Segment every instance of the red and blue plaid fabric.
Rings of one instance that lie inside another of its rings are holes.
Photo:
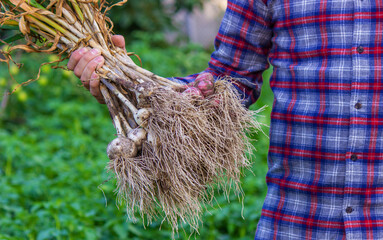
[[[227,11],[216,39],[216,50],[213,54],[207,70],[216,76],[230,75],[244,80],[236,86],[243,91],[248,105],[256,99],[261,81],[261,72],[268,67],[268,60],[275,67],[270,81],[275,97],[271,118],[270,147],[268,158],[269,170],[267,176],[268,189],[255,239],[269,240],[274,239],[383,239],[383,85],[382,81],[383,67],[383,0],[229,0]],[[183,80],[191,81],[192,77]]]

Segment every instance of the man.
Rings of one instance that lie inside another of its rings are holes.
[[[213,54],[208,68],[200,78],[209,79],[213,76],[228,75],[243,79],[237,88],[245,94],[247,106],[256,100],[260,88],[262,71],[268,67],[268,59],[275,69],[270,81],[275,97],[271,118],[270,147],[268,158],[269,170],[267,176],[268,191],[256,233],[255,239],[383,239],[383,99],[382,95],[383,51],[383,0],[229,0],[227,10],[215,42],[216,50]],[[91,68],[81,67],[76,74],[84,80],[89,79],[97,64]],[[67,67],[76,71],[76,62],[81,62],[85,56],[75,52]],[[99,99],[98,81],[90,81],[90,92]],[[123,47],[123,39],[117,36],[113,39],[117,45]],[[179,79],[190,83],[190,78]],[[85,76],[81,68],[87,69]]]

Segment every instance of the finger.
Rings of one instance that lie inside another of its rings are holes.
[[[121,35],[113,35],[111,38],[112,41],[115,46],[121,48],[125,49],[125,40],[123,36]]]
[[[201,92],[198,88],[194,87],[190,87],[186,89],[182,94],[193,95],[191,96],[202,97],[203,99],[203,96]]]
[[[180,92],[184,92],[186,90],[188,90],[186,89],[190,86],[186,85],[184,85],[180,86],[177,90]]]
[[[84,55],[89,50],[86,48],[82,48],[73,52],[70,57],[68,62],[67,67],[69,70],[73,70],[76,66],[79,61]]]
[[[213,94],[214,92],[214,83],[209,81],[200,81],[197,85],[196,87],[200,90],[203,95],[204,96],[208,96]]]
[[[205,81],[214,82],[214,78],[212,74],[207,72],[203,73],[197,76],[195,80],[196,84],[197,83],[201,81]]]
[[[192,82],[185,85],[182,85],[183,91],[184,91],[191,87],[194,87],[194,82]]]
[[[86,88],[89,90],[89,82],[93,73],[104,64],[104,58],[101,56],[97,56],[97,57],[90,61],[85,68],[81,76],[81,80]]]
[[[74,74],[78,77],[80,78],[84,70],[88,63],[101,54],[99,50],[97,49],[91,49],[91,50],[85,53],[83,57],[81,57],[81,58],[77,64],[74,69]]]
[[[105,104],[105,102],[102,94],[100,90],[100,83],[98,75],[95,73],[93,73],[91,77],[90,86],[90,93],[96,98],[99,103],[104,104]]]
[[[214,92],[214,77],[209,73],[202,73],[204,74],[200,74],[196,79],[194,83],[194,86],[200,90],[203,96],[205,96],[205,97],[213,94]]]

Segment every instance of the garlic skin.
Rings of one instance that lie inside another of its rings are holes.
[[[149,132],[148,131],[147,137],[147,141],[149,144],[155,148],[157,148],[161,145],[160,142],[159,138],[153,134]]]
[[[137,156],[137,152],[138,152],[136,144],[131,140],[129,138],[123,137],[118,137],[109,143],[107,149],[107,154],[109,159],[111,160],[121,158],[132,158]]]
[[[134,142],[138,149],[140,149],[142,146],[144,140],[146,140],[147,134],[147,132],[142,128],[137,128],[130,130],[127,137]]]
[[[147,127],[148,123],[147,119],[148,120],[151,114],[149,110],[145,108],[141,108],[143,109],[139,109],[137,112],[133,113],[134,117],[135,120],[138,125],[142,127]]]

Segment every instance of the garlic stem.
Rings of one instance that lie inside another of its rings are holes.
[[[153,81],[160,83],[162,83],[162,85],[169,86],[177,87],[181,87],[184,86],[180,84],[167,79],[156,75],[149,71],[138,66],[133,62],[126,60],[129,59],[131,60],[129,56],[123,56],[120,54],[116,54],[117,59],[127,66],[128,67],[134,70],[138,73],[142,74],[142,75],[147,77]]]
[[[107,105],[116,130],[119,137],[123,136],[127,136],[126,135],[121,125],[121,123],[117,113],[118,112],[108,91],[108,90],[105,85],[101,84],[100,87],[101,92]]]
[[[150,116],[150,111],[144,108],[142,109],[137,109],[124,95],[120,93],[116,87],[111,83],[104,79],[101,79],[102,83],[114,94],[120,99],[122,103],[128,107],[132,113],[134,118],[136,122],[139,126],[146,127],[148,121],[147,121]]]
[[[99,27],[92,14],[88,6],[88,4],[80,4],[80,6],[85,14],[89,23],[93,28],[93,32],[94,32],[99,42],[104,49],[108,49],[107,45]]]
[[[129,124],[125,118],[122,111],[118,111],[118,115],[120,120],[123,124],[125,127],[125,129],[124,129],[127,134],[126,136],[133,141],[136,145],[138,150],[141,150],[142,148],[143,141],[147,140],[146,139],[147,134],[145,130],[139,127],[132,129]],[[110,98],[112,99],[113,103],[114,106],[120,106],[119,101],[119,100],[116,95],[111,95]],[[116,107],[112,107],[115,109],[117,109]]]

